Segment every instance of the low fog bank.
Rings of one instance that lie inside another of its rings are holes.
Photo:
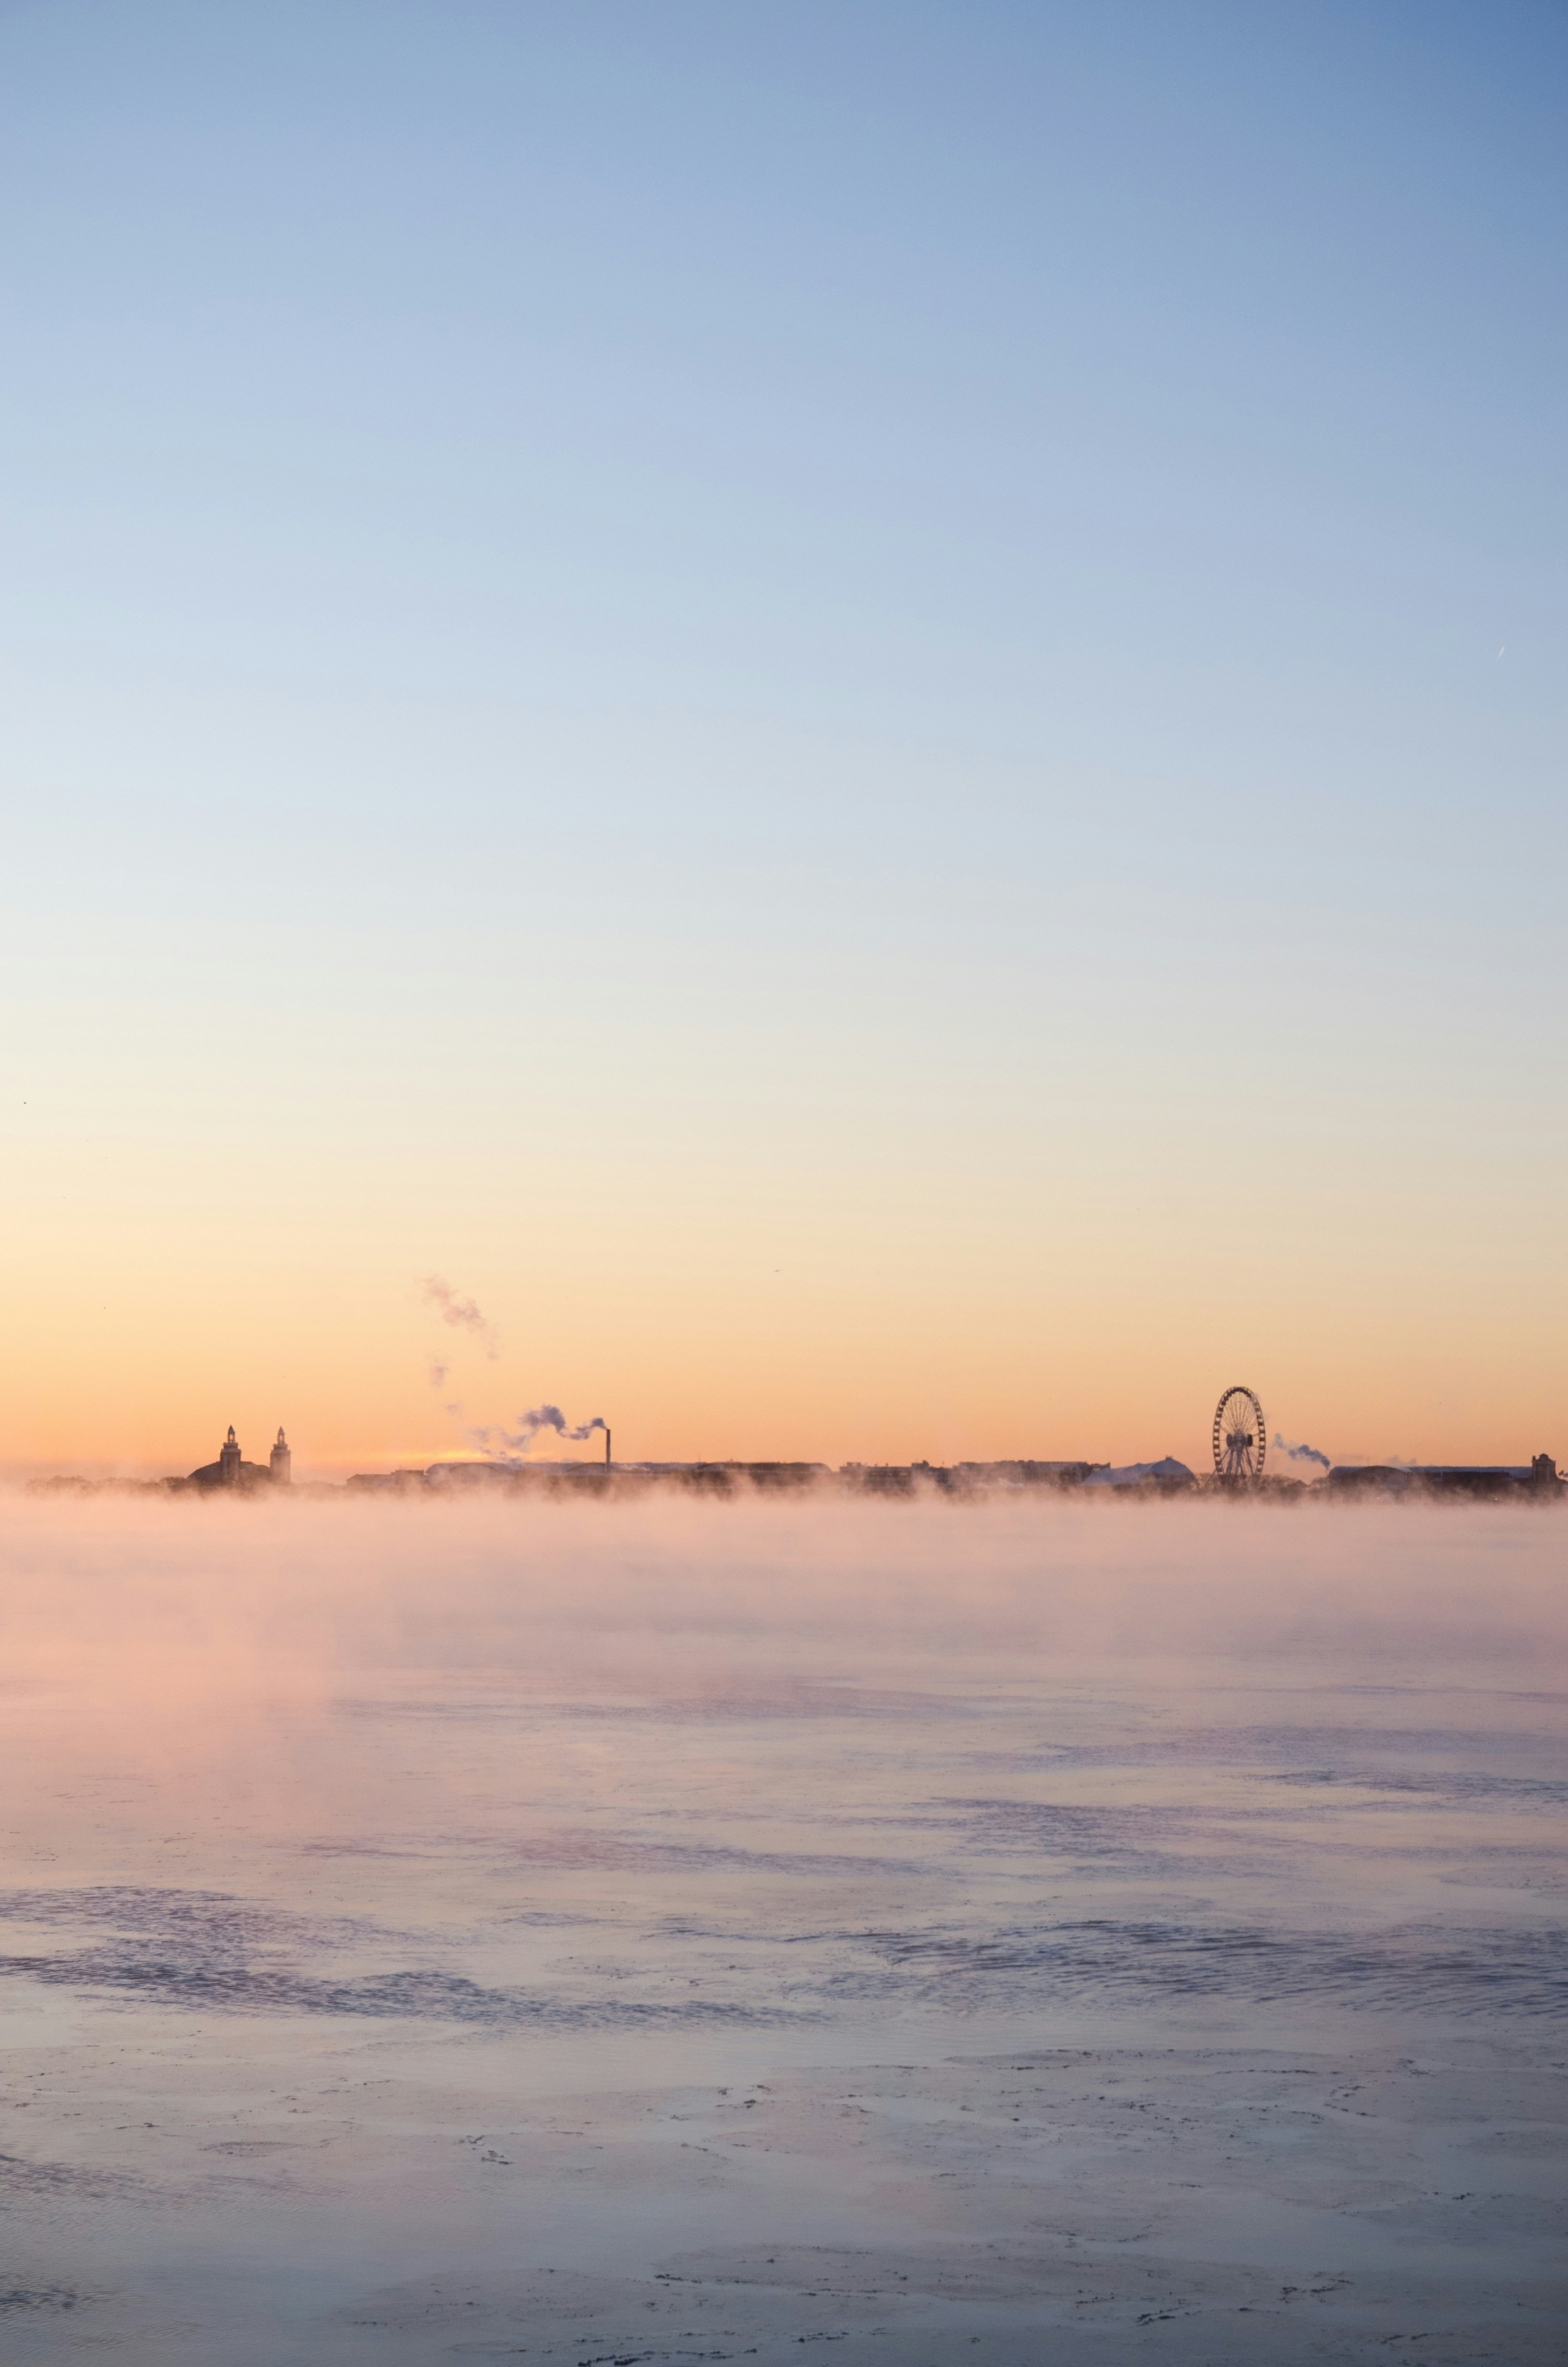
[[[1113,1508],[1061,1498],[970,1504],[799,1500],[453,1502],[296,1497],[248,1503],[13,1494],[0,1498],[0,1643],[8,1683],[107,1682],[117,1689],[329,1692],[357,1670],[468,1670],[507,1687],[612,1682],[637,1693],[688,1690],[752,1667],[818,1682],[884,1681],[895,1670],[1047,1672],[1098,1665],[1124,1679],[1267,1674],[1275,1681],[1555,1682],[1568,1626],[1564,1540],[1556,1522],[1527,1508],[1367,1507],[1304,1520],[1227,1502],[1156,1501]]]

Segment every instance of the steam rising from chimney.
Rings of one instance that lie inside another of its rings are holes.
[[[548,1429],[566,1442],[581,1443],[596,1432],[608,1433],[608,1426],[599,1415],[576,1426],[569,1425],[560,1408],[547,1403],[518,1414],[515,1430],[508,1431],[498,1424],[470,1428],[468,1435],[492,1459],[503,1462],[521,1460],[540,1433]]]
[[[597,1432],[604,1434],[608,1460],[609,1427],[601,1415],[572,1426],[559,1407],[547,1402],[517,1414],[513,1430],[499,1424],[464,1425],[470,1443],[491,1459],[504,1463],[521,1461],[541,1432],[549,1431],[567,1443],[582,1443]],[[468,1332],[480,1341],[491,1361],[500,1356],[500,1337],[473,1298],[461,1297],[442,1276],[433,1274],[423,1278],[423,1297],[436,1308],[444,1324]],[[447,1381],[449,1366],[436,1358],[427,1367],[431,1387],[439,1394]],[[450,1402],[445,1410],[456,1421],[465,1421],[462,1402]]]
[[[423,1283],[423,1297],[439,1309],[441,1320],[450,1327],[469,1331],[483,1343],[487,1356],[493,1360],[500,1354],[499,1335],[471,1297],[462,1297],[441,1276],[430,1275]]]
[[[1292,1460],[1318,1465],[1326,1472],[1332,1467],[1331,1460],[1325,1454],[1307,1444],[1293,1444],[1284,1439],[1281,1434],[1276,1433],[1273,1444],[1276,1448],[1283,1451]]]

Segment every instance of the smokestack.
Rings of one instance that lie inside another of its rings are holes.
[[[610,1428],[606,1425],[605,1432],[605,1454],[604,1457],[606,1469],[610,1469],[612,1459],[611,1447],[612,1444]]]

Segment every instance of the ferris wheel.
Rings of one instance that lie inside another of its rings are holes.
[[[1261,1401],[1252,1389],[1237,1386],[1224,1391],[1214,1413],[1213,1444],[1215,1472],[1221,1478],[1235,1481],[1254,1481],[1262,1476],[1267,1443],[1267,1430]]]

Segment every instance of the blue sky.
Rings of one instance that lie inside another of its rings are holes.
[[[311,1272],[365,1269],[351,1315],[300,1288],[299,1356],[428,1264],[506,1304],[538,1353],[518,1391],[558,1395],[584,1292],[569,1210],[624,1241],[626,1337],[605,1315],[584,1372],[651,1369],[667,1308],[630,1311],[650,1272],[689,1305],[716,1237],[761,1273],[803,1206],[803,1305],[856,1376],[828,1410],[805,1381],[736,1429],[854,1449],[880,1352],[931,1376],[874,1434],[888,1452],[981,1443],[992,1412],[951,1416],[953,1359],[1039,1394],[1034,1341],[1108,1363],[1089,1394],[1110,1408],[1141,1336],[1117,1294],[1134,1289],[1165,1376],[1114,1451],[1158,1451],[1209,1362],[1277,1358],[1319,1428],[1348,1356],[1374,1353],[1392,1436],[1361,1407],[1341,1447],[1416,1445],[1450,1420],[1430,1381],[1433,1290],[1454,1308],[1452,1403],[1568,1410],[1546,1335],[1562,1316],[1560,1068],[1567,17],[1556,7],[89,7],[0,9],[5,694],[14,1238],[31,1242],[27,1321],[48,1331],[50,1262],[141,1262],[147,1296],[84,1299],[57,1384],[172,1303],[183,1340],[243,1311],[124,1225],[128,1176],[194,1239],[217,1194],[251,1235],[293,1178]],[[863,1308],[843,1288],[891,1203],[909,1212]],[[952,1299],[926,1332],[897,1297],[912,1259]],[[1377,1349],[1357,1332],[1351,1296],[1377,1270]],[[682,1386],[726,1404],[728,1348]]]

